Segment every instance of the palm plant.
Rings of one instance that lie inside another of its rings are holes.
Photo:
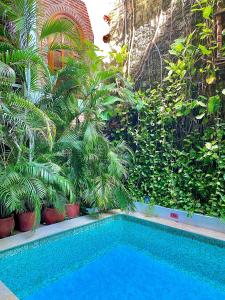
[[[1,183],[0,202],[0,218],[11,214],[13,211],[34,210],[39,214],[41,205],[48,197],[54,206],[58,206],[63,196],[68,196],[72,199],[71,187],[59,168],[57,172],[51,168],[47,170],[45,162],[36,163],[41,151],[51,151],[53,146],[56,128],[54,124],[44,111],[37,107],[35,103],[34,92],[38,91],[38,95],[41,94],[43,82],[46,82],[46,85],[51,86],[51,79],[50,72],[39,50],[38,44],[39,40],[44,41],[50,36],[56,36],[63,33],[75,40],[72,33],[72,27],[71,23],[64,20],[47,21],[43,26],[40,35],[38,35],[36,23],[37,19],[37,8],[35,0],[4,0],[0,2],[0,9],[2,13],[0,23],[0,125],[0,179]],[[59,48],[64,46],[54,44],[54,39],[47,52],[54,48]],[[55,197],[49,197],[55,193]]]
[[[90,122],[82,124],[81,128],[76,128],[67,132],[58,142],[59,149],[62,149],[67,156],[66,165],[68,169],[69,167],[71,180],[73,177],[76,196],[79,199],[84,199],[87,205],[93,207],[97,207],[101,210],[105,210],[111,208],[115,208],[119,207],[123,209],[129,206],[130,202],[127,192],[123,184],[123,181],[127,175],[128,156],[129,150],[123,142],[114,146],[104,135],[101,131],[96,130]]]
[[[36,19],[37,9],[35,0],[2,0],[0,6],[6,17],[2,18],[3,30],[0,25],[0,77],[4,79],[0,87],[0,123],[0,180],[2,184],[0,191],[1,214],[8,215],[15,211],[35,210],[38,216],[42,204],[55,207],[62,208],[64,202],[85,198],[86,202],[103,210],[113,207],[126,207],[130,202],[122,181],[126,179],[126,170],[129,150],[124,143],[113,145],[104,133],[106,121],[114,114],[114,104],[132,100],[132,91],[125,87],[123,79],[115,68],[106,70],[103,65],[102,58],[96,55],[96,48],[88,43],[77,43],[77,35],[71,34],[71,23],[64,20],[50,20],[45,23],[39,36],[36,27]],[[40,53],[38,45],[39,40],[47,39],[50,35],[52,41],[47,50],[64,48],[79,51],[81,61],[75,61],[69,58],[64,68],[52,76]],[[73,41],[71,46],[57,44],[57,35],[63,33]],[[11,91],[18,87],[15,83],[20,83],[18,91]],[[34,98],[34,92],[38,92],[38,99]]]
[[[48,113],[48,110],[60,130],[58,131],[57,142],[54,149],[57,154],[56,159],[63,165],[64,171],[73,182],[75,188],[77,200],[85,198],[87,205],[96,206],[102,210],[113,207],[119,207],[123,208],[127,207],[130,203],[123,181],[126,177],[128,156],[129,150],[123,142],[116,145],[112,144],[104,133],[107,118],[113,113],[113,104],[125,101],[132,101],[131,97],[132,92],[121,85],[121,79],[118,75],[115,69],[111,70],[105,70],[102,63],[102,58],[97,56],[94,49],[89,46],[88,52],[89,56],[78,62],[72,60],[68,60],[66,67],[59,73],[55,88],[53,89],[50,98],[48,93],[40,100],[40,107]],[[119,78],[120,83],[114,79]],[[49,97],[52,101],[48,101]]]
[[[16,73],[18,82],[22,84],[25,97],[31,100],[35,101],[32,91],[40,90],[43,87],[40,78],[44,77],[43,81],[50,81],[50,75],[49,70],[44,61],[42,55],[46,49],[39,50],[39,44],[45,42],[48,46],[46,55],[52,50],[67,48],[69,50],[73,50],[77,45],[78,34],[73,29],[73,24],[66,19],[56,20],[47,20],[43,25],[39,34],[37,26],[37,18],[39,13],[37,6],[36,0],[3,0],[0,4],[0,9],[3,13],[1,18],[0,35],[0,61],[1,61],[11,67]],[[57,42],[57,36],[63,34],[73,42],[70,47]],[[0,77],[5,76],[5,66],[0,64]],[[52,43],[48,45],[48,40],[51,36]]]
[[[46,114],[32,103],[12,93],[7,95],[6,99],[0,103],[0,118],[1,122],[0,133],[0,180],[1,184],[0,193],[0,205],[1,207],[0,218],[12,213],[14,211],[35,210],[37,215],[39,215],[42,202],[47,196],[47,191],[50,187],[72,198],[72,189],[66,179],[62,176],[60,167],[47,164],[42,162],[37,162],[39,149],[33,145],[29,145],[33,142],[31,132],[36,140],[42,141],[42,145],[46,144],[45,149],[51,149],[53,144],[55,126]],[[55,198],[55,206],[60,199]]]
[[[51,197],[52,205],[58,207],[61,202],[62,195],[68,195],[72,198],[74,197],[73,188],[67,179],[60,175],[60,170],[59,166],[50,163],[46,164],[34,162],[24,161],[15,165],[10,165],[6,168],[0,168],[0,179],[1,183],[0,190],[0,218],[10,216],[13,211],[18,212],[30,211],[31,212],[35,211],[38,221],[40,218],[40,212],[42,203],[44,202],[49,195],[50,188],[52,195],[54,192],[55,198]]]

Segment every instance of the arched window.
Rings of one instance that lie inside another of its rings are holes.
[[[67,57],[77,58],[79,57],[76,51],[73,51],[69,49],[55,49],[50,51],[49,50],[48,59],[48,64],[51,70],[55,71],[60,69],[64,66],[65,60]],[[69,38],[62,34],[55,36],[48,40],[49,45],[59,45],[72,46],[71,41]],[[81,38],[82,34],[80,29],[78,25],[69,18],[66,16],[57,16],[57,19],[65,19],[71,23],[73,27],[74,33],[74,35]]]

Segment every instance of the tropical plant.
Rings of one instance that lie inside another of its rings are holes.
[[[0,190],[1,216],[6,217],[14,212],[35,211],[39,218],[42,205],[62,210],[66,202],[73,203],[84,198],[88,202],[102,210],[117,206],[125,208],[130,202],[122,181],[127,177],[126,168],[129,149],[123,143],[117,144],[111,143],[104,133],[106,128],[105,124],[114,113],[113,106],[126,100],[132,102],[132,91],[116,68],[104,68],[102,58],[96,55],[96,48],[88,42],[78,41],[78,36],[73,27],[72,23],[66,20],[47,20],[38,35],[36,23],[38,11],[35,0],[21,1],[2,0],[0,4],[2,13],[0,31],[0,100],[0,147],[0,180],[2,184]],[[76,50],[80,55],[81,61],[75,61],[71,58],[65,61],[65,67],[52,75],[41,54],[38,43],[51,37],[51,42],[45,50],[52,51],[57,49]],[[66,35],[71,41],[69,46],[57,42],[60,34]]]
[[[117,69],[104,69],[102,58],[97,56],[94,48],[89,43],[87,52],[88,56],[82,61],[78,61],[68,60],[67,64],[63,70],[59,73],[55,86],[50,92],[47,88],[39,104],[41,109],[45,110],[54,121],[58,128],[57,141],[54,150],[56,154],[55,159],[63,166],[65,174],[73,181],[76,193],[76,200],[84,199],[89,205],[96,206],[102,210],[112,207],[119,207],[124,208],[128,206],[130,202],[127,192],[123,184],[123,181],[127,175],[126,169],[129,151],[124,143],[115,144],[110,142],[104,133],[106,129],[106,123],[114,113],[113,108],[116,103],[128,102],[132,102],[132,91],[127,88],[122,83],[122,78]]]
[[[43,54],[48,55],[49,51],[63,49],[72,50],[76,49],[78,51],[78,45],[82,45],[78,41],[78,33],[75,31],[72,23],[65,19],[56,20],[56,19],[46,21],[42,26],[39,34],[37,27],[37,20],[39,12],[37,5],[36,0],[27,0],[29,1],[19,0],[14,1],[8,0],[2,0],[0,6],[2,12],[0,32],[0,61],[2,62],[0,66],[0,77],[15,79],[15,74],[12,73],[11,68],[16,72],[16,81],[22,88],[24,96],[28,98],[32,101],[36,101],[35,92],[40,91],[42,87],[42,81],[46,82],[50,81],[50,72],[43,59]],[[66,45],[57,42],[57,37],[62,34],[71,40],[71,46]],[[45,43],[49,46],[40,51],[39,47],[41,43]],[[51,38],[51,43],[49,44],[49,38]]]
[[[71,184],[63,175],[60,168],[46,160],[39,162],[37,160],[43,151],[51,152],[53,147],[56,129],[54,124],[44,111],[37,107],[35,93],[40,97],[42,89],[42,81],[49,85],[52,83],[50,73],[39,51],[37,41],[46,39],[50,36],[55,38],[59,34],[67,34],[72,40],[72,24],[64,20],[47,21],[43,26],[38,39],[36,22],[37,18],[37,10],[36,1],[32,0],[24,1],[20,0],[12,1],[5,0],[0,3],[1,12],[0,41],[0,122],[0,172],[1,182],[0,205],[1,209],[0,217],[5,217],[15,211],[35,211],[39,217],[41,206],[48,198],[52,206],[60,207],[62,196],[72,199],[74,195]],[[63,47],[63,45],[55,45],[53,40],[48,49]],[[49,196],[55,194],[54,198]]]
[[[14,165],[10,165],[6,168],[1,168],[0,175],[1,186],[0,189],[0,205],[1,209],[0,213],[0,217],[6,217],[14,212],[31,212],[35,211],[37,216],[37,220],[40,220],[40,215],[41,205],[49,198],[53,207],[60,207],[62,195],[66,196],[67,194],[72,200],[74,196],[73,188],[67,179],[60,175],[60,170],[59,166],[50,163],[46,164],[34,162],[28,162],[24,161]],[[50,197],[50,194],[55,196]]]
[[[2,209],[2,216],[17,211],[26,211],[35,210],[37,215],[40,216],[40,209],[43,202],[48,197],[50,188],[58,197],[53,198],[54,204],[57,208],[62,195],[73,197],[72,188],[67,180],[63,175],[59,166],[52,164],[42,158],[38,162],[40,153],[39,142],[46,151],[50,152],[53,147],[55,133],[55,126],[48,116],[33,103],[13,93],[4,94],[5,97],[0,104],[1,115],[0,142],[1,149],[0,156],[0,166],[1,174],[0,178],[1,184],[0,200]]]

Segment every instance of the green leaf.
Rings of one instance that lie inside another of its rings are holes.
[[[101,115],[100,114],[102,120],[105,121],[109,121],[111,117],[111,116],[110,112],[104,111],[106,112],[102,112]]]
[[[196,116],[196,119],[201,120],[205,115],[205,113],[201,113],[203,114]]]
[[[15,81],[16,75],[14,70],[9,66],[0,61],[0,79],[1,83],[5,82],[10,83],[14,83]]]
[[[205,147],[209,150],[213,149],[212,148],[212,144],[208,142],[205,144]]]
[[[199,44],[198,48],[199,48],[203,55],[209,55],[213,52],[212,51],[208,49],[203,45]]]
[[[211,85],[212,84],[215,82],[216,78],[215,74],[212,74],[206,78],[206,80],[207,84]]]
[[[203,10],[203,17],[206,19],[208,19],[210,16],[212,12],[212,8],[213,10],[212,6],[206,6]]]
[[[105,105],[109,105],[113,104],[117,102],[121,102],[122,100],[123,99],[113,96],[109,96],[103,100],[103,104]]]
[[[209,98],[208,107],[209,114],[210,113],[214,113],[218,111],[220,107],[221,100],[219,96],[217,95],[215,96],[213,96]]]
[[[207,107],[207,106],[204,102],[200,101],[196,101],[196,106]]]
[[[60,34],[68,34],[68,35],[72,33],[74,29],[74,27],[73,23],[66,19],[50,19],[42,26],[42,30],[40,36],[40,40],[42,40],[49,37],[53,35]]]

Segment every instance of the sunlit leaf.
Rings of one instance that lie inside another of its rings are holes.
[[[209,98],[208,107],[209,114],[210,113],[214,113],[218,111],[219,110],[221,101],[219,96],[217,95],[215,96],[213,96]]]
[[[212,12],[212,8],[213,10],[212,6],[206,6],[203,10],[203,17],[206,19],[208,19],[210,16]]]
[[[213,74],[212,74],[206,78],[206,80],[207,84],[211,85],[212,84],[216,81],[216,76]]]
[[[198,48],[199,48],[203,55],[209,55],[213,52],[212,51],[208,49],[203,45],[199,44]]]
[[[196,119],[201,120],[205,115],[205,113],[201,113],[203,114],[196,116]]]

